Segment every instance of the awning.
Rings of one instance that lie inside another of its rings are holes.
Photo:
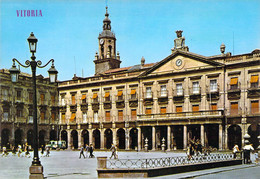
[[[258,75],[253,75],[255,76],[251,76],[250,84],[251,83],[257,83],[258,81],[258,77],[259,79]]]
[[[96,99],[98,95],[96,94],[98,93],[94,93],[93,95],[93,99]]]
[[[110,92],[105,92],[105,98],[110,96]]]
[[[118,95],[116,96],[122,96],[123,92],[124,91],[118,91]]]
[[[136,93],[136,89],[131,89],[131,93],[129,94],[134,95]]]
[[[74,113],[72,113],[70,120],[74,120],[76,116],[76,114]]]
[[[237,85],[238,82],[238,78],[237,77],[235,78],[231,78],[230,85]]]
[[[83,94],[81,100],[87,99],[86,98],[86,94]]]

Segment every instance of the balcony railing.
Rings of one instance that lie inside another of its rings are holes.
[[[217,86],[207,86],[206,91],[206,93],[209,93],[207,94],[212,93],[218,93],[219,91],[219,85],[215,85]]]
[[[144,98],[147,99],[152,99],[153,97],[153,92],[144,92]]]
[[[240,90],[241,84],[240,82],[234,85],[232,85],[228,84],[228,90],[231,91],[236,91]]]
[[[193,87],[189,89],[189,94],[192,95],[197,95],[201,94],[201,87]]]
[[[162,98],[167,98],[168,96],[168,90],[159,90],[161,91],[157,91],[157,97]]]
[[[173,96],[183,96],[184,94],[184,89],[182,88],[180,89],[173,89]]]
[[[28,123],[33,123],[33,116],[29,116],[28,119]]]
[[[241,108],[239,109],[230,109],[229,114],[231,116],[238,116],[242,114],[242,109]]]
[[[107,102],[108,103],[112,101],[112,100],[111,96],[107,96],[109,97],[104,97],[104,102]]]
[[[214,117],[221,117],[223,115],[223,111],[221,110],[208,110],[206,111],[187,112],[173,113],[156,114],[142,115],[138,115],[138,120],[150,120],[154,119],[155,120],[160,119],[167,120],[176,119],[176,120],[185,118],[189,119],[194,118],[196,119],[197,118],[199,119],[205,117],[203,118]]]
[[[124,101],[125,97],[123,94],[121,96],[117,96],[116,94],[116,101]]]

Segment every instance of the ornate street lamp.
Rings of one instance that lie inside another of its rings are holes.
[[[51,83],[54,83],[56,80],[58,71],[55,69],[54,64],[54,60],[52,59],[45,65],[41,66],[42,62],[40,61],[35,61],[36,57],[35,58],[34,53],[36,53],[36,49],[38,40],[34,35],[33,32],[32,32],[27,40],[28,40],[30,50],[31,54],[32,52],[31,61],[27,60],[25,63],[25,65],[21,64],[18,60],[14,58],[12,68],[9,69],[9,70],[11,77],[12,82],[18,82],[18,76],[20,72],[17,68],[16,69],[15,62],[16,62],[25,68],[31,67],[32,74],[33,88],[33,114],[34,134],[33,143],[34,155],[32,163],[29,170],[30,172],[30,177],[28,178],[44,178],[43,175],[43,167],[40,162],[38,152],[38,134],[37,115],[37,111],[36,80],[36,68],[43,68],[47,66],[52,61],[52,65],[50,69],[48,70],[50,78],[49,78]]]

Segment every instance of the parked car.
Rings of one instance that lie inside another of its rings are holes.
[[[66,141],[61,140],[57,141],[52,140],[45,146],[50,148],[53,149],[66,149]]]

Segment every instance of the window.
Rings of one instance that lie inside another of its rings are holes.
[[[54,105],[55,105],[55,95],[51,95],[51,104]]]
[[[146,87],[146,98],[152,98],[152,91],[151,87]]]
[[[21,108],[17,108],[16,111],[16,115],[18,118],[22,117],[22,109]]]
[[[200,93],[199,82],[197,81],[195,82],[193,82],[193,94],[199,94]]]
[[[98,111],[94,111],[94,122],[98,122]]]
[[[75,94],[72,94],[71,97],[71,101],[72,99],[71,104],[74,105],[76,104]]]
[[[230,113],[232,115],[237,115],[238,113],[238,102],[231,102],[231,106]]]
[[[192,111],[194,115],[197,115],[199,111],[199,105],[192,105]]]
[[[28,121],[29,123],[33,123],[33,109],[31,107],[29,110],[29,116]]]
[[[56,114],[57,113],[53,112],[51,114],[52,123],[54,123],[56,119]]]
[[[131,94],[130,92],[131,98],[132,99],[136,99],[136,89],[131,89]]]
[[[216,103],[212,103],[210,106],[211,109],[209,110],[217,110],[217,104]]]
[[[83,113],[83,123],[87,123],[87,114],[85,113]]]
[[[110,121],[110,111],[105,111],[105,121]]]
[[[238,89],[238,77],[233,77],[232,79],[231,77],[230,84],[230,90]]]
[[[40,118],[41,120],[45,120],[45,111],[41,111]]]
[[[62,113],[61,117],[62,123],[63,123],[67,122],[64,120],[66,120],[65,115],[65,113]]]
[[[180,84],[176,84],[177,94],[179,96],[183,95],[183,92],[182,83],[178,83]]]
[[[3,116],[3,121],[8,121],[9,115],[9,111],[5,110],[4,109]]]
[[[43,105],[44,105],[44,102],[45,96],[46,95],[42,94],[40,96],[40,104]]]
[[[251,114],[255,114],[259,113],[259,101],[251,101]]]
[[[65,96],[63,94],[61,97],[61,105],[64,106],[66,105],[65,100]]]
[[[17,91],[17,100],[21,100],[21,91]]]
[[[250,80],[251,88],[257,88],[258,87],[258,83],[259,79],[258,75],[252,75]]]
[[[182,116],[182,106],[176,106],[176,113],[180,113],[178,114],[176,115],[178,116]]]
[[[31,92],[29,92],[29,103],[33,103],[33,93]]]
[[[136,120],[137,116],[136,109],[131,109],[131,118],[132,120]]]
[[[110,92],[105,92],[105,101],[110,101]]]
[[[2,89],[3,100],[8,100],[8,89]]]
[[[70,122],[73,122],[71,123],[76,122],[76,113],[74,111],[71,115]]]
[[[117,96],[118,96],[118,100],[123,100],[123,91],[121,90],[119,90]]]
[[[147,115],[151,115],[151,108],[146,108],[145,113]]]
[[[162,85],[161,88],[161,92],[160,96],[162,97],[166,97],[167,95],[166,85]]]
[[[166,114],[166,107],[161,107],[160,110],[160,114]]]
[[[97,93],[93,93],[93,102],[98,102],[98,97]]]
[[[86,98],[86,94],[82,94],[81,100],[82,102],[82,104],[86,104],[87,103]]]
[[[210,80],[210,92],[216,92],[218,89],[217,81],[215,78],[214,80]]]
[[[119,110],[118,113],[118,121],[123,121],[123,110]]]

